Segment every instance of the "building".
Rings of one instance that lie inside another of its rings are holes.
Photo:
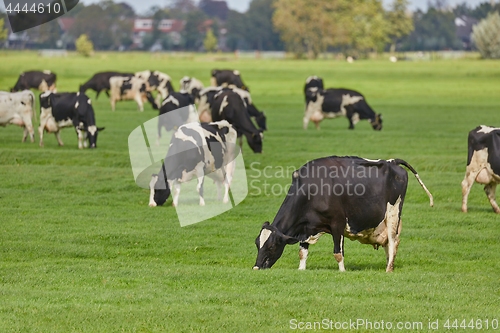
[[[173,19],[164,19],[159,22],[157,29],[163,34],[167,34],[174,45],[179,45],[181,42],[181,33],[184,29],[185,21]],[[148,34],[153,32],[153,19],[147,18],[137,18],[134,20],[133,37],[133,48],[143,48],[143,43],[144,37]]]
[[[470,50],[472,48],[472,44],[471,35],[474,27],[479,21],[470,17],[465,16],[455,17],[456,36],[462,41],[463,48],[466,50]]]

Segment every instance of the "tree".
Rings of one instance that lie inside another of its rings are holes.
[[[497,12],[493,12],[488,15],[487,18],[482,20],[475,26],[473,28],[472,38],[482,57],[485,58],[500,59],[500,14]]]
[[[278,33],[273,26],[272,22],[272,18],[275,11],[273,4],[276,0],[252,0],[248,10],[245,15],[246,24],[245,35],[246,39],[251,45],[253,49],[262,50],[283,50],[283,44]]]
[[[406,13],[409,2],[408,0],[394,0],[390,10],[387,14],[387,18],[389,26],[388,36],[391,41],[391,48],[390,50],[393,54],[396,50],[396,43],[403,37],[409,35],[414,28],[413,21],[412,17]]]
[[[203,22],[205,21],[206,17],[200,10],[192,10],[186,14],[186,22],[182,38],[185,44],[184,47],[188,50],[192,50],[196,51],[200,49],[202,45],[203,39],[203,35],[199,29]]]
[[[84,8],[75,19],[75,22],[70,31],[73,36],[79,36],[83,34],[87,35],[94,45],[96,49],[110,49],[114,44],[113,37],[113,33],[110,28],[113,24],[112,19],[108,17],[104,10],[101,6],[93,4]]]
[[[5,27],[5,22],[4,18],[0,18],[0,42],[6,40],[8,36],[8,32],[6,28]]]
[[[275,4],[276,11],[273,16],[273,24],[281,33],[281,37],[289,50],[300,56],[307,53],[310,58],[314,58],[329,47],[339,47],[349,53],[363,54],[371,50],[381,50],[387,41],[388,25],[385,19],[381,0],[277,0]]]
[[[210,28],[209,28],[206,34],[206,36],[203,43],[204,45],[205,50],[208,52],[214,52],[217,48],[218,43],[217,39],[214,34],[212,29]]]
[[[76,40],[75,44],[77,52],[82,55],[86,57],[87,57],[91,56],[94,50],[93,44],[92,43],[89,39],[87,35],[83,34]]]

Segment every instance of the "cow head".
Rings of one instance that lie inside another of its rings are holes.
[[[309,102],[316,102],[318,94],[320,90],[319,88],[315,87],[311,88],[308,88],[306,91],[306,101]]]
[[[258,131],[250,134],[246,134],[247,141],[250,147],[253,151],[255,153],[262,153],[262,148],[263,144],[262,139],[263,141],[263,135],[262,131]]]
[[[149,206],[151,207],[162,206],[166,201],[170,195],[170,189],[166,180],[166,177],[160,178],[160,175],[156,174],[153,174],[149,187],[150,189],[150,195]],[[164,174],[164,172],[160,174]]]
[[[296,238],[285,235],[274,226],[265,221],[258,237],[256,238],[255,243],[257,247],[258,253],[256,262],[253,268],[255,270],[271,268],[281,256],[287,244],[294,244],[300,241]]]
[[[375,119],[371,121],[371,124],[374,130],[381,130],[382,128],[382,116],[381,114],[377,114],[375,117]]]

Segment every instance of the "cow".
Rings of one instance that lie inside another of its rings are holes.
[[[109,98],[110,82],[110,78],[115,76],[124,77],[130,78],[130,77],[134,76],[134,73],[122,73],[114,71],[110,71],[106,72],[100,72],[95,74],[86,82],[80,86],[80,90],[85,93],[88,89],[96,90],[96,98],[97,100],[101,91],[105,91],[106,94]]]
[[[500,214],[500,209],[496,201],[495,194],[497,184],[500,183],[500,156],[499,152],[500,146],[500,128],[490,127],[491,126],[480,125],[468,133],[468,154],[466,171],[465,176],[462,182],[462,211],[467,213],[467,202],[469,193],[474,182],[485,185],[484,190],[495,213]]]
[[[24,90],[37,89],[43,92],[56,89],[56,82],[57,78],[56,74],[48,70],[42,71],[28,71],[21,73],[15,85],[11,90],[11,92],[18,92]]]
[[[150,184],[150,195],[149,206],[154,207],[163,205],[173,191],[173,207],[178,206],[181,183],[186,182],[194,178],[198,179],[197,189],[199,196],[199,205],[204,207],[205,203],[203,195],[204,176],[207,175],[217,183],[218,189],[224,184],[224,192],[223,203],[229,203],[229,191],[235,168],[235,159],[238,153],[236,146],[237,134],[234,128],[226,121],[209,123],[190,123],[182,125],[173,135],[164,163],[158,174],[153,175]]]
[[[142,79],[135,77],[123,77],[115,76],[110,78],[110,82],[111,94],[110,99],[112,111],[115,111],[116,102],[123,100],[135,100],[138,105],[139,111],[144,112],[144,101],[149,100],[150,98],[150,94],[148,90],[148,86],[147,82]]]
[[[318,88],[319,90],[323,90],[324,88],[323,79],[317,76],[309,76],[306,80],[306,82],[304,88],[304,93],[307,103],[307,90],[311,88]]]
[[[212,114],[212,106],[214,101],[214,97],[222,90],[231,90],[235,92],[242,98],[245,103],[248,113],[250,117],[254,118],[261,132],[267,130],[266,119],[265,114],[257,109],[253,103],[251,96],[249,92],[238,88],[233,85],[231,85],[225,88],[223,87],[208,87],[204,89],[200,92],[200,96],[198,104],[198,111],[199,117],[201,122],[208,122],[212,121],[211,112]]]
[[[136,77],[143,80],[147,82],[147,89],[149,93],[155,90],[159,92],[156,103],[158,104],[162,101],[167,97],[169,93],[174,91],[171,81],[171,77],[168,75],[159,71],[144,70],[146,71],[136,72],[135,75]]]
[[[234,85],[239,88],[249,91],[249,88],[243,82],[241,78],[240,72],[236,70],[221,70],[215,69],[211,71],[211,86],[223,86]]]
[[[25,142],[29,134],[31,142],[34,142],[34,131],[32,119],[35,114],[35,96],[33,92],[29,90],[24,91],[11,93],[5,92],[0,92],[0,126],[5,126],[8,124],[12,124],[20,126],[24,128],[24,132],[22,142]]]
[[[212,120],[215,121],[226,120],[233,125],[238,133],[238,137],[245,136],[250,147],[255,153],[262,153],[262,142],[263,136],[262,132],[256,128],[247,111],[247,106],[241,97],[235,92],[229,89],[223,89],[214,97],[214,101],[212,107]],[[240,138],[240,146],[242,144]]]
[[[200,92],[204,89],[202,82],[197,79],[193,77],[184,76],[180,81],[180,90],[188,92],[193,98],[195,102],[195,103],[199,103],[200,96]]]
[[[192,122],[198,122],[198,116],[194,107],[194,101],[191,95],[186,92],[185,93],[179,92],[171,92],[163,101],[161,106],[159,108],[155,101],[150,99],[153,108],[159,110],[158,125],[158,136],[157,143],[158,145],[161,138],[161,131],[163,127],[167,131],[171,131],[179,127],[184,124]]]
[[[311,119],[319,130],[319,123],[325,118],[334,118],[342,116],[347,117],[349,121],[349,129],[354,129],[354,125],[360,120],[368,119],[374,130],[382,130],[382,119],[381,114],[376,114],[373,110],[367,103],[365,97],[360,93],[356,91],[342,88],[330,89],[323,90],[315,87],[307,89],[306,94],[306,108],[303,120],[303,126],[306,130]]]
[[[83,92],[55,93],[48,91],[40,95],[40,104],[41,110],[39,131],[40,139],[40,146],[44,146],[43,137],[44,131],[51,133],[55,133],[57,141],[60,146],[64,145],[60,137],[60,130],[65,127],[74,127],[78,137],[78,148],[80,149],[89,147],[92,148],[97,148],[97,140],[98,132],[104,130],[104,128],[98,128],[96,125],[94,110],[90,98]]]
[[[408,175],[402,164],[412,172],[429,197],[431,207],[434,199],[413,167],[402,159],[384,160],[370,160],[357,157],[345,157],[331,156],[314,160],[307,163],[293,173],[291,186],[272,224],[265,222],[255,242],[258,252],[257,260],[254,266],[254,270],[271,268],[282,255],[285,245],[299,243],[300,270],[305,270],[309,244],[315,244],[320,236],[326,233],[333,235],[334,255],[340,271],[345,271],[344,262],[344,237],[371,245],[377,250],[381,245],[385,250],[387,262],[386,272],[392,272],[401,233],[401,215],[407,187]]]

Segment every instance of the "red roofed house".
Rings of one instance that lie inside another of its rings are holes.
[[[173,19],[164,19],[159,22],[158,30],[163,33],[168,34],[174,43],[179,45],[181,36],[180,34],[183,30],[185,25],[185,21]],[[153,19],[136,18],[134,22],[133,37],[133,47],[142,47],[143,38],[144,38],[146,34],[153,32]]]

